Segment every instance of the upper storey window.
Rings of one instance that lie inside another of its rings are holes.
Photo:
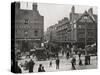
[[[27,20],[26,18],[24,24],[28,24],[29,22],[28,18]]]
[[[36,36],[38,36],[38,31],[36,29],[34,32],[35,37]]]

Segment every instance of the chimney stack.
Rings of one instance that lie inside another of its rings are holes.
[[[16,9],[20,9],[20,2],[15,2],[15,7]]]
[[[37,11],[37,3],[33,3],[33,10],[36,11]]]
[[[93,15],[93,8],[90,8],[88,11],[89,14],[92,15]]]
[[[76,7],[72,6],[71,11],[73,13],[75,13],[75,8]]]

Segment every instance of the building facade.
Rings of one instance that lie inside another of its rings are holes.
[[[44,28],[44,17],[40,15],[38,9],[38,5],[35,3],[33,3],[33,7],[32,10],[20,9],[20,4],[21,3],[17,2],[15,4],[15,42],[16,40],[15,45],[15,47],[19,49],[24,51],[29,50],[35,47],[41,47],[41,43],[43,42]]]
[[[71,11],[69,15],[69,18],[65,17],[61,20],[60,19],[56,25],[55,24],[56,33],[53,34],[56,34],[56,40],[57,38],[56,42],[60,43],[61,45],[66,46],[69,44],[71,47],[73,44],[76,45],[78,47],[84,48],[86,45],[90,45],[96,43],[97,43],[97,15],[95,14],[93,14],[93,8],[90,8],[89,10],[82,13],[77,13],[75,12],[75,8],[76,7],[72,6]],[[50,32],[54,30],[52,30],[54,26],[50,26],[47,30],[48,33],[46,34],[50,35],[48,37],[49,39],[52,38],[50,34],[51,34]]]
[[[46,38],[46,41],[53,41],[53,42],[57,40],[56,29],[57,24],[53,25],[47,28],[46,35],[45,34]]]
[[[87,45],[90,45],[97,42],[97,15],[95,14],[93,14],[93,9],[91,8],[87,11],[86,11],[83,13],[76,13],[75,11],[75,7],[73,6],[71,10],[70,17],[71,31],[71,37],[72,43],[78,45],[76,46],[84,48],[86,44]]]
[[[68,18],[66,17],[65,16],[62,20],[58,21],[57,27],[56,30],[57,37],[57,41],[62,44],[66,44],[65,45],[70,42],[70,38],[71,36],[69,31],[70,27],[70,23]]]

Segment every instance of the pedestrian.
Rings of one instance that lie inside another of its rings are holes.
[[[58,59],[58,53],[57,51],[56,56]]]
[[[81,52],[79,52],[78,57],[79,55],[79,60],[81,57]]]
[[[64,56],[64,49],[62,47],[62,56]]]
[[[28,70],[29,68],[28,60],[27,62],[26,60],[24,64],[25,70]]]
[[[66,54],[67,59],[69,59],[69,52],[67,52],[67,56]]]
[[[71,61],[73,71],[74,70],[77,68],[75,68],[76,60],[74,56]]]
[[[49,66],[50,67],[52,67],[52,61],[51,59]]]
[[[33,72],[33,69],[35,64],[33,60],[31,59],[30,58],[29,65],[29,72]]]
[[[60,61],[58,57],[56,60],[56,69],[59,69],[59,65]]]
[[[83,60],[79,59],[79,65],[82,66],[83,64],[82,65],[82,61]]]
[[[38,68],[38,72],[42,72],[42,64],[40,64]]]
[[[88,64],[89,66],[90,64],[90,55],[87,56]]]
[[[45,72],[44,66],[42,66],[42,68],[41,72]]]
[[[16,73],[22,73],[21,69],[18,65],[18,62],[16,60],[15,65],[15,70],[14,68],[15,72]]]

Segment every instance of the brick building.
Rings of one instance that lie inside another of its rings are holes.
[[[40,15],[40,14],[38,10],[38,5],[35,3],[34,2],[32,6],[33,6],[32,10],[21,9],[20,7],[21,3],[17,2],[15,2],[15,42],[16,40],[15,45],[15,47],[21,50],[25,50],[23,51],[29,50],[35,47],[41,47],[41,43],[43,42],[44,28],[44,17]]]

